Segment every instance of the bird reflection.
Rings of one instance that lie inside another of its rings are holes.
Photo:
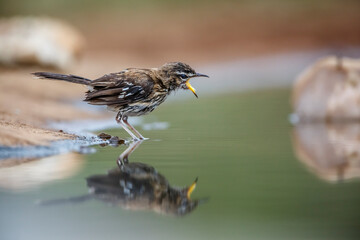
[[[193,211],[199,204],[206,200],[192,200],[190,197],[196,186],[197,179],[188,187],[180,188],[172,187],[164,176],[158,172],[155,168],[147,164],[136,162],[129,163],[129,156],[143,141],[137,141],[130,144],[128,148],[121,154],[117,161],[118,167],[111,170],[106,174],[100,175],[94,175],[87,178],[87,183],[89,190],[88,194],[81,196],[64,199],[47,200],[39,203],[42,205],[51,205],[65,203],[75,203],[84,202],[91,199],[99,200],[113,206],[119,206],[125,209],[134,210],[151,210],[161,214],[180,216],[187,214]]]
[[[298,159],[302,162],[313,172],[319,177],[327,181],[336,182],[360,177],[360,124],[356,123],[309,123],[305,124],[300,124],[295,127],[293,133],[293,145]]]

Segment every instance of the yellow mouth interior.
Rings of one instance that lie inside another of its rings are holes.
[[[189,90],[191,90],[196,97],[198,97],[196,93],[195,87],[194,89],[189,82],[190,79],[189,78],[186,82],[186,86],[187,86]]]
[[[190,199],[190,197],[193,191],[195,190],[197,182],[197,178],[191,185],[188,189],[187,192],[187,198]]]

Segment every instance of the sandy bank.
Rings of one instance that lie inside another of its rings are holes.
[[[23,145],[34,144],[45,145],[48,141],[72,138],[75,136],[54,130],[46,128],[48,121],[63,121],[76,119],[93,118],[98,118],[99,116],[72,106],[71,102],[79,99],[84,90],[83,86],[71,85],[65,83],[40,80],[32,78],[30,74],[32,69],[21,71],[12,70],[0,73],[0,87],[1,91],[0,100],[0,145]]]

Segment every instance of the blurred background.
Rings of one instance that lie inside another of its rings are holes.
[[[20,1],[0,0],[0,13],[3,17],[20,16],[42,16],[51,17],[66,21],[79,30],[84,37],[86,44],[85,56],[91,58],[100,58],[102,62],[107,60],[113,62],[106,57],[117,57],[119,67],[137,65],[147,65],[155,66],[171,60],[183,60],[190,64],[216,62],[243,57],[264,55],[297,50],[305,50],[323,48],[329,48],[340,50],[345,47],[356,46],[360,44],[360,35],[359,30],[360,18],[358,11],[360,6],[358,1],[347,0],[343,1],[333,0],[326,1],[318,0],[312,1],[308,0],[234,1],[179,1],[175,0],[167,1],[158,0],[154,1],[117,1],[109,0],[101,1],[69,0],[59,1],[55,0],[43,1]]]
[[[151,239],[359,239],[360,213],[359,205],[360,137],[360,2],[355,0],[252,0],[195,1],[65,0],[0,0],[0,145],[0,239],[116,239],[120,238]],[[133,124],[150,140],[144,141],[128,159],[134,165],[125,170],[117,167],[117,158],[128,146],[83,147],[95,143],[87,140],[102,132],[125,139],[127,134],[116,125],[113,114],[82,103],[84,87],[61,82],[32,79],[30,72],[49,71],[80,75],[91,79],[129,67],[157,67],[169,61],[183,61],[211,78],[192,80],[200,99],[195,99],[189,91],[179,91],[149,116],[132,119]],[[190,200],[183,198],[174,205],[146,193],[166,189],[162,196],[172,196],[191,184],[199,176],[197,187]],[[81,136],[81,141],[74,140],[74,134]]]

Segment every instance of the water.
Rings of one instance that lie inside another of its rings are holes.
[[[86,178],[98,176],[105,180],[108,171],[117,167],[117,158],[127,147],[96,147],[98,151],[91,155],[68,154],[39,161],[34,161],[17,166],[1,169],[0,198],[0,239],[176,239],[359,239],[360,211],[359,206],[360,194],[356,163],[349,180],[346,174],[327,178],[321,171],[321,166],[298,159],[312,147],[307,146],[306,151],[298,151],[299,143],[312,142],[292,127],[287,119],[291,110],[289,104],[289,91],[285,89],[261,91],[203,98],[167,103],[143,120],[148,123],[165,121],[170,124],[166,130],[138,130],[150,139],[142,143],[129,157],[129,163],[141,163],[154,170],[144,171],[144,179],[168,181],[172,187],[187,187],[198,177],[197,187],[191,196],[192,200],[200,199],[202,204],[180,218],[168,213],[155,204],[149,207],[149,202],[154,200],[144,198],[142,203],[122,202],[113,195],[105,195],[112,191],[107,188],[97,195],[89,195]],[[112,129],[105,132],[119,136],[126,136],[122,129]],[[40,168],[44,170],[35,176],[28,174]],[[332,164],[323,165],[331,170]],[[44,207],[47,200],[53,203]],[[120,186],[123,178],[118,177]],[[315,152],[321,145],[315,145]]]

